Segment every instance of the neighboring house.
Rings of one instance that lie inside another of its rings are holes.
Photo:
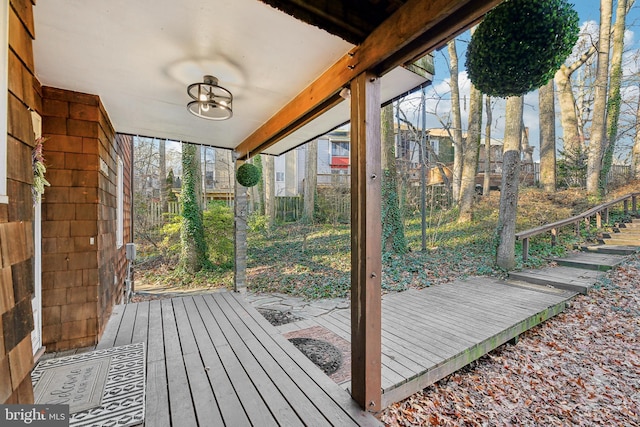
[[[113,305],[121,301],[124,289],[126,264],[124,244],[131,241],[131,169],[132,137],[116,134],[98,96],[41,86],[36,76],[32,44],[35,33],[31,1],[6,1],[0,12],[1,21],[9,23],[8,39],[0,35],[0,55],[8,59],[8,66],[0,60],[0,91],[8,90],[6,117],[0,117],[0,255],[0,402],[12,404],[34,402],[30,373],[35,360],[44,350],[56,351],[91,345],[96,343],[111,313]],[[33,204],[31,186],[33,181],[32,154],[36,137],[41,135],[48,138],[44,144],[44,155],[47,168],[46,179],[50,182],[40,203]],[[0,110],[5,111],[4,102],[0,102]]]

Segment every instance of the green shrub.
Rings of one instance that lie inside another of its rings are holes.
[[[209,203],[207,210],[203,211],[203,221],[205,233],[205,237],[209,250],[209,259],[214,265],[224,268],[231,268],[233,264],[233,214],[231,208],[221,201],[215,201]],[[161,228],[161,233],[164,237],[160,245],[160,247],[167,258],[177,258],[181,253],[180,231],[182,220],[181,215],[168,215],[166,224]]]
[[[209,203],[207,210],[203,212],[203,218],[205,233],[205,237],[209,250],[209,258],[211,262],[218,266],[231,268],[233,264],[234,243],[233,236],[233,213],[231,208],[221,201],[215,201]]]

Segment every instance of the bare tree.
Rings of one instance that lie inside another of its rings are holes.
[[[563,132],[563,150],[566,156],[575,156],[582,151],[582,145],[583,141],[581,129],[581,121],[577,109],[577,104],[572,87],[571,80],[572,74],[587,62],[597,51],[593,44],[579,58],[569,65],[562,65],[556,73],[554,77],[557,91],[560,110],[561,124]]]
[[[458,222],[464,222],[471,221],[472,217],[472,209],[474,197],[476,193],[475,188],[475,180],[477,172],[479,147],[480,147],[482,119],[482,93],[472,85],[470,93],[469,116],[467,138],[464,145],[463,152],[463,163],[459,207],[460,205],[460,212]]]
[[[598,52],[597,71],[595,83],[595,92],[593,110],[593,118],[591,127],[589,147],[589,154],[587,162],[587,183],[586,188],[588,193],[593,194],[598,194],[600,190],[600,172],[602,168],[602,162],[603,154],[606,144],[606,114],[609,58],[609,54],[611,34],[612,0],[601,0],[600,9],[600,26],[598,46]]]
[[[503,153],[503,165],[498,223],[497,229],[498,243],[496,254],[496,264],[506,270],[515,268],[515,242],[516,220],[520,171],[520,152],[522,132],[523,97],[507,97]]]
[[[167,184],[166,159],[166,139],[159,139],[159,172],[160,194],[160,201],[163,213],[168,212],[168,200],[167,196],[170,189],[168,189]]]
[[[304,219],[312,224],[314,220],[315,195],[317,184],[318,143],[317,139],[315,139],[306,144],[304,193]]]
[[[540,182],[546,192],[555,192],[556,188],[556,151],[555,126],[554,81],[550,80],[547,84],[539,89],[539,115],[540,137]]]
[[[485,156],[484,163],[483,190],[483,195],[487,197],[490,193],[490,181],[491,159],[491,134],[492,116],[491,97],[487,95],[485,98],[486,120],[485,133],[485,139],[484,152]]]
[[[458,58],[455,39],[452,39],[448,44],[451,96],[452,133],[451,138],[453,142],[454,150],[454,157],[452,185],[452,195],[454,202],[458,202],[460,198],[463,161],[462,124],[461,115],[459,81],[458,79],[459,73]]]

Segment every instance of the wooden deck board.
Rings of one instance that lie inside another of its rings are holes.
[[[357,426],[381,425],[373,416],[360,410],[347,392],[334,383],[304,356],[238,294],[221,293],[153,301],[117,307],[105,330],[105,340],[98,345],[102,348],[142,341],[147,343],[147,373],[145,426],[194,426],[198,425],[243,426]]]
[[[98,344],[96,345],[96,349],[102,349],[114,347],[115,341],[121,321],[123,315],[126,307],[125,305],[116,305],[113,309],[111,315]]]
[[[252,353],[249,348],[246,341],[256,340],[254,336],[249,337],[245,335],[243,339],[235,329],[238,325],[233,325],[227,317],[227,313],[222,312],[215,300],[211,298],[205,298],[207,304],[217,322],[229,345],[238,361],[246,372],[251,374],[250,379],[257,392],[259,393],[278,425],[286,425],[297,426],[303,424],[286,400],[276,385],[271,381],[262,364],[263,360],[258,360]]]
[[[116,337],[114,345],[119,346],[126,344],[131,343],[135,321],[135,318],[137,310],[137,305],[130,305],[132,304],[126,306],[122,317],[122,321]]]
[[[204,369],[219,409],[224,421],[225,425],[234,425],[243,426],[251,424],[239,399],[232,383],[226,372],[212,341],[211,341],[201,316],[192,298],[184,298],[183,302],[188,315],[189,320],[192,327]]]
[[[576,295],[575,292],[559,290],[530,284],[511,283],[491,278],[471,278],[466,280],[419,290],[412,290],[384,296],[382,313],[382,361],[383,389],[383,404],[387,405],[406,397],[453,372],[564,309],[566,301]],[[329,314],[314,318],[313,322],[335,333],[348,341],[350,337],[350,310],[336,310]],[[401,373],[406,378],[389,385],[389,378]]]
[[[328,402],[327,397],[334,403],[334,408],[341,408],[334,413],[327,411],[322,411],[331,423],[337,426],[346,425],[381,425],[371,415],[362,411],[346,392],[339,387],[300,352],[274,328],[255,310],[237,296],[229,294],[223,294],[224,298],[245,309],[243,314],[239,308],[235,310],[245,321],[250,330],[260,335],[260,341],[264,343],[275,344],[270,351],[286,371],[292,374],[292,378],[296,378],[296,383],[304,389],[308,387],[322,390],[324,394],[317,395],[318,402]],[[267,340],[264,333],[271,337],[272,342]]]
[[[169,395],[169,401],[172,425],[196,425],[196,417],[188,379],[180,345],[180,341],[171,299],[164,299],[161,303],[163,330],[164,334],[165,354]]]
[[[145,342],[147,341],[148,334],[149,316],[149,301],[139,303],[136,314],[135,324],[132,337],[132,343]]]
[[[272,343],[261,341],[254,335],[252,330],[245,324],[243,319],[235,313],[230,305],[218,300],[217,302],[222,310],[234,324],[241,338],[255,358],[264,366],[265,372],[269,372],[271,378],[278,389],[286,399],[295,409],[302,422],[306,425],[322,425],[323,416],[309,396],[300,389],[286,371],[282,368],[272,354],[266,350]],[[294,421],[295,425],[300,422]]]
[[[210,311],[203,298],[195,298],[197,308],[203,320],[208,333],[212,340],[214,347],[217,351],[226,372],[230,379],[248,417],[252,424],[269,426],[277,424],[270,411],[251,381],[250,377],[241,364],[229,344],[215,318]]]
[[[147,302],[116,308],[99,346],[103,347],[131,342],[147,341],[147,426],[209,425],[243,426],[248,425],[336,425],[380,425],[370,414],[362,412],[348,394],[333,382],[280,334],[284,331],[320,325],[343,339],[350,340],[350,310],[336,310],[323,316],[305,320],[281,330],[272,326],[238,294],[222,293]],[[566,301],[576,294],[533,285],[520,285],[489,278],[472,279],[384,296],[382,316],[382,374],[383,404],[388,404],[406,397],[449,374],[564,309]]]

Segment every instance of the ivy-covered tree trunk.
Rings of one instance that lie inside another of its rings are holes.
[[[607,105],[606,127],[607,137],[607,144],[604,151],[602,168],[600,172],[600,187],[606,190],[607,180],[607,176],[611,168],[613,159],[613,154],[616,144],[618,129],[618,122],[620,114],[621,102],[622,62],[623,56],[625,24],[627,12],[635,0],[618,0],[616,12],[616,18],[613,33],[613,44],[611,62],[611,67],[609,81],[609,89]]]
[[[383,252],[406,253],[407,249],[402,214],[400,210],[398,192],[397,173],[395,159],[395,149],[393,104],[389,104],[382,108],[381,115],[382,153],[381,157],[382,169],[382,186],[381,190],[382,206],[381,218],[382,224],[382,244]]]
[[[475,188],[475,178],[477,173],[478,159],[481,137],[482,115],[482,93],[472,85],[470,94],[468,134],[463,150],[463,164],[460,197],[460,212],[458,220],[459,223],[467,222],[472,220],[472,210],[474,197],[476,193]]]
[[[589,144],[589,153],[587,163],[587,183],[586,188],[588,193],[593,194],[600,194],[601,190],[600,185],[600,172],[602,168],[603,153],[606,147],[606,118],[607,96],[610,41],[611,18],[612,12],[612,0],[601,0],[600,11],[600,26],[598,46],[597,67],[595,82],[595,90],[593,108],[593,115],[591,129],[591,136]]]
[[[554,80],[552,79],[544,86],[539,89],[539,96],[540,156],[540,182],[545,191],[550,192],[555,192],[556,188],[556,152],[555,129],[555,114],[554,91]]]
[[[631,172],[633,179],[640,179],[640,126],[636,126],[633,148],[632,149]],[[640,98],[639,96],[636,112],[636,123],[640,123]]]
[[[304,194],[304,220],[309,223],[313,223],[314,221],[315,196],[317,184],[317,173],[318,151],[318,143],[316,138],[308,143],[306,148],[305,169]]]
[[[208,266],[208,252],[204,234],[203,217],[200,201],[198,197],[201,179],[200,162],[198,147],[192,144],[182,143],[182,161],[183,175],[181,200],[182,206],[181,247],[180,266],[185,272],[195,273]]]
[[[462,169],[463,165],[463,151],[461,111],[460,105],[459,74],[458,58],[455,38],[448,43],[451,96],[452,137],[454,150],[454,157],[452,183],[452,196],[455,204],[460,201]]]
[[[520,171],[520,151],[522,132],[523,97],[507,97],[503,153],[503,165],[497,233],[498,241],[496,256],[496,264],[507,271],[515,268],[515,242],[516,220]]]

